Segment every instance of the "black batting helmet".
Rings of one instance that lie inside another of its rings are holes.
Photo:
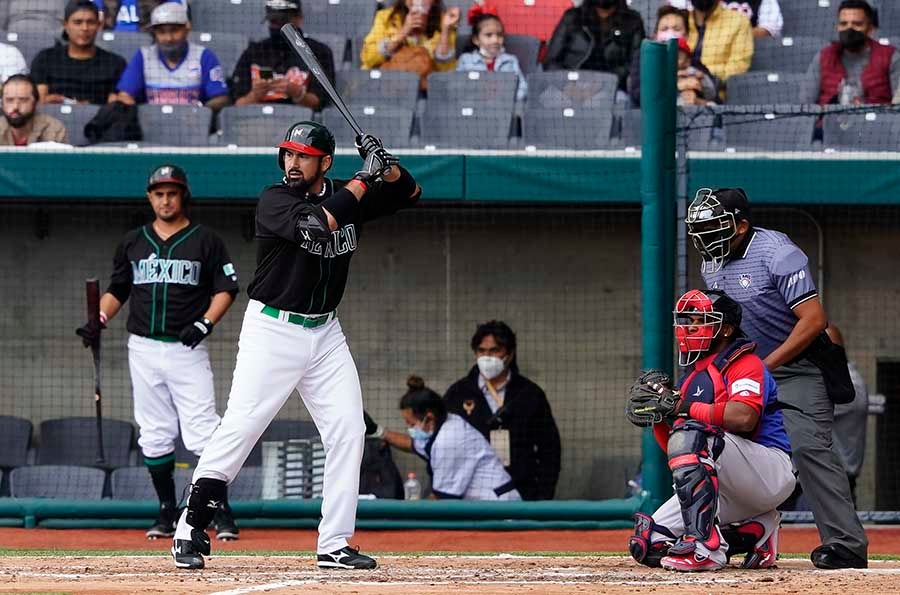
[[[279,150],[278,159],[279,168],[284,171],[284,150],[287,149],[304,154],[318,156],[333,155],[335,150],[335,140],[333,135],[324,125],[310,121],[302,121],[294,124],[286,131],[284,139],[278,146]]]
[[[178,185],[182,187],[184,191],[183,201],[186,202],[190,199],[190,190],[186,173],[182,168],[176,165],[169,164],[165,164],[156,168],[149,176],[147,184],[147,192],[151,191],[156,186],[165,183],[170,183]]]

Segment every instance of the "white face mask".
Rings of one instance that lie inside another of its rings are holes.
[[[674,30],[671,29],[667,30],[663,30],[658,32],[656,36],[656,40],[660,42],[664,42],[673,39],[678,39],[682,37],[682,34]]]
[[[487,380],[492,380],[504,372],[506,366],[504,361],[502,358],[495,356],[481,356],[477,358],[477,365],[480,372]]]

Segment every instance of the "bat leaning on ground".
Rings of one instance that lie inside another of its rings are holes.
[[[102,422],[100,374],[100,333],[98,332],[97,340],[90,345],[94,366],[95,392],[94,396],[95,404],[97,449],[96,462],[99,466],[105,464],[102,430]],[[99,281],[95,278],[88,278],[86,282],[86,296],[87,312],[89,324],[95,325],[98,330],[101,324],[100,319],[100,300]]]

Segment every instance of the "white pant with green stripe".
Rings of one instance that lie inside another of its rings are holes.
[[[322,511],[317,549],[318,553],[329,553],[347,546],[354,531],[358,497],[360,467],[364,446],[365,428],[360,384],[357,370],[339,322],[336,318],[314,329],[263,314],[261,302],[250,300],[243,322],[231,391],[223,419],[203,453],[193,477],[194,482],[203,477],[232,482],[254,446],[296,388],[320,434],[326,454]],[[180,524],[187,522],[183,514]]]

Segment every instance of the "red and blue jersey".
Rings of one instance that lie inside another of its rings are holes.
[[[139,49],[128,64],[117,85],[118,90],[126,92],[139,103],[160,104],[193,105],[206,102],[215,97],[228,93],[224,73],[217,57],[210,49],[189,42],[188,50],[180,63],[172,68],[163,60],[156,45],[147,46]]]

